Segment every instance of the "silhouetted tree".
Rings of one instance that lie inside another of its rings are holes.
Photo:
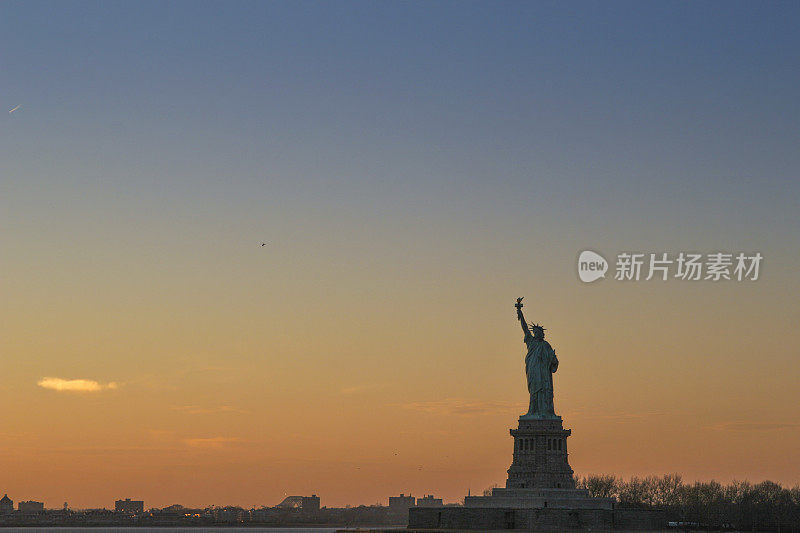
[[[576,485],[578,488],[587,489],[591,497],[612,497],[616,498],[618,495],[618,485],[616,476],[612,475],[592,475],[582,478],[576,478]]]
[[[576,477],[576,487],[588,490],[592,497],[612,497],[617,499],[621,507],[657,507],[665,510],[670,521],[698,524],[707,528],[732,528],[755,531],[800,531],[800,485],[789,489],[768,480],[754,485],[746,481],[734,481],[727,485],[714,481],[685,484],[679,474],[668,474],[663,476],[633,477],[626,481],[611,475],[590,475],[582,478]]]

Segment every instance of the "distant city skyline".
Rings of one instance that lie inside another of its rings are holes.
[[[418,505],[436,506],[445,504],[441,498],[437,498],[432,494],[425,494],[421,497],[417,498],[410,494],[400,493],[399,496],[387,496],[385,507],[392,508],[401,508],[405,509]],[[267,507],[291,509],[295,508],[307,511],[318,511],[321,507],[321,498],[315,494],[307,496],[296,495],[286,497],[282,501],[272,505],[268,504],[261,505],[256,507]],[[113,510],[117,512],[135,514],[155,508],[146,506],[144,501],[127,498],[114,500]],[[68,502],[56,507],[50,506],[46,507],[43,502],[31,500],[16,501],[16,510],[22,512],[51,510],[77,510],[69,507]],[[0,513],[14,511],[14,499],[9,497],[7,492],[0,499]],[[106,507],[86,508],[89,509],[109,509]],[[174,503],[167,507],[179,505]],[[379,501],[375,505],[382,505]]]
[[[108,506],[127,495],[151,506],[263,505],[293,495],[317,494],[331,507],[374,503],[396,493],[433,494],[450,503],[504,481],[509,464],[510,428],[528,408],[522,336],[512,303],[524,294],[526,319],[543,324],[558,356],[555,408],[572,430],[568,460],[577,475],[609,473],[626,478],[678,472],[687,480],[800,482],[797,341],[800,241],[799,3],[795,2],[337,2],[0,2],[0,148],[0,406],[0,490],[27,500],[85,508]],[[764,257],[756,282],[614,281],[580,282],[577,257],[588,249],[613,260],[617,253],[738,252]]]

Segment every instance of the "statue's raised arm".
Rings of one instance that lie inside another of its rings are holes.
[[[521,324],[524,334],[527,336],[531,334],[526,321],[525,320],[522,310],[523,305],[522,301],[524,297],[518,297],[515,306],[517,310],[517,316]]]

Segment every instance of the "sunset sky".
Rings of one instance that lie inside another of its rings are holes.
[[[327,506],[385,503],[389,495],[432,493],[450,503],[505,480],[513,446],[508,431],[527,407],[522,335],[512,304],[524,295],[528,319],[542,323],[561,363],[554,377],[556,411],[570,430],[570,463],[577,474],[606,473],[628,476],[678,472],[688,480],[770,479],[791,486],[800,483],[800,302],[800,31],[800,4],[741,2],[18,2],[0,2],[0,494],[53,507],[111,507],[118,498],[145,499],[145,505],[274,505],[288,495],[317,493]],[[758,281],[578,281],[576,259],[587,248],[613,259],[618,252],[760,252],[764,257]]]

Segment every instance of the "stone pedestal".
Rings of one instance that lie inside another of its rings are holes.
[[[568,461],[567,440],[572,431],[563,427],[561,417],[546,419],[527,418],[523,416],[519,420],[518,428],[510,431],[514,441],[513,461],[509,469],[505,488],[495,488],[489,496],[466,496],[464,506],[435,508],[413,507],[409,509],[409,529],[490,530],[512,529],[525,530],[576,530],[580,529],[659,530],[667,526],[664,510],[638,509],[617,509],[613,498],[592,498],[586,489],[576,489],[572,471]]]
[[[510,433],[514,439],[513,461],[509,469],[506,484],[506,489],[523,488],[552,488],[575,489],[573,471],[568,462],[567,439],[571,434],[571,430],[563,428],[562,419],[558,417],[551,419],[530,419],[520,416],[518,429],[511,429]]]
[[[494,488],[490,496],[470,496],[465,499],[465,507],[503,508],[510,509],[539,509],[548,508],[571,509],[613,509],[613,498],[591,498],[587,490],[577,489],[573,478],[573,471],[568,462],[567,439],[571,434],[571,430],[563,428],[562,419],[558,417],[549,419],[527,418],[523,416],[519,418],[518,428],[509,430],[513,440],[513,460],[509,469],[505,488]]]

